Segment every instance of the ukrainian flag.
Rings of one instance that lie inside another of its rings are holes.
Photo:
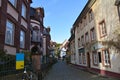
[[[24,53],[17,53],[16,56],[16,70],[20,69],[24,69]]]

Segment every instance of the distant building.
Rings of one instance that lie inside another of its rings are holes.
[[[0,49],[3,50],[7,51],[8,54],[16,55],[16,53],[22,51],[26,50],[30,50],[30,19],[29,15],[30,11],[30,2],[31,4],[32,0],[0,0]]]
[[[55,56],[56,52],[56,47],[57,43],[56,42],[50,41],[50,57],[57,57]]]
[[[50,27],[46,28],[45,27],[43,34],[43,51],[44,63],[48,63],[49,61],[50,49],[50,44],[51,38],[50,31]]]
[[[70,60],[72,64],[75,64],[76,62],[76,57],[75,52],[76,54],[75,49],[75,28],[72,28],[71,31],[71,36],[68,41],[69,41],[68,48],[68,52],[70,56],[70,59],[72,60]]]
[[[66,52],[68,48],[67,46],[68,42],[68,40],[65,40],[60,47],[60,57],[62,58],[66,56]]]

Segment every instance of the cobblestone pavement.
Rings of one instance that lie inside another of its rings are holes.
[[[72,66],[68,65],[64,62],[62,61],[58,61],[58,63],[56,63],[48,73],[44,79],[45,80],[120,80],[120,79],[114,79],[106,77],[101,77],[101,76],[90,73],[76,68]]]

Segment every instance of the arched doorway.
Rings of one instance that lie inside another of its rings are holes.
[[[32,55],[37,54],[41,53],[40,52],[39,48],[37,47],[39,46],[34,46],[33,48],[32,46],[31,53]]]
[[[36,72],[40,71],[41,63],[41,53],[39,47],[35,45],[35,46],[31,48],[32,61],[33,70]]]

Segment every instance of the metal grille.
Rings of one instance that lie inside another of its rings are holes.
[[[14,74],[17,72],[15,68],[15,61],[17,61],[15,60],[15,55],[3,54],[0,55],[0,80],[8,80],[8,77],[10,77],[10,75],[9,74],[11,74],[12,77],[12,74]],[[9,76],[8,75],[9,75]],[[12,80],[13,80],[13,79]]]

